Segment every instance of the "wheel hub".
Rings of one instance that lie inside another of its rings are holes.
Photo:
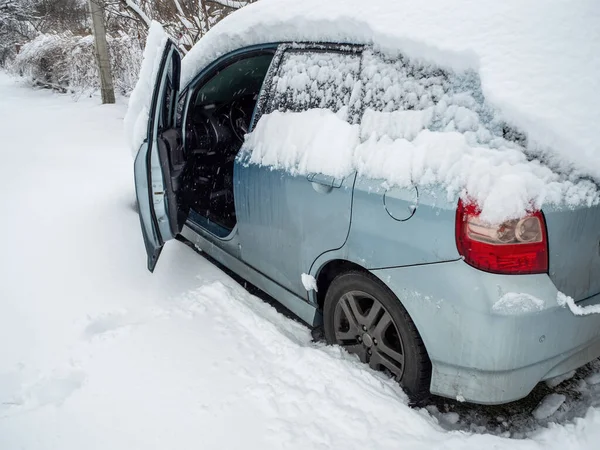
[[[362,341],[365,346],[369,348],[373,346],[373,339],[368,333],[364,333],[362,336]]]
[[[362,362],[368,364],[372,369],[385,371],[390,373],[399,380],[403,378],[404,368],[404,348],[397,327],[390,314],[382,304],[371,295],[362,291],[348,291],[339,299],[334,312],[334,329],[336,343],[346,348],[349,352],[357,355]]]

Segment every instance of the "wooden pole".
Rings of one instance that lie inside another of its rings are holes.
[[[115,103],[115,97],[111,71],[111,67],[106,38],[106,32],[104,24],[104,14],[102,5],[99,3],[104,0],[89,0],[89,4],[92,21],[95,43],[96,57],[99,71],[101,87],[102,104],[111,104]]]

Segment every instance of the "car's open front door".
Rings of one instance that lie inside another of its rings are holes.
[[[180,77],[181,56],[174,41],[167,39],[158,70],[153,71],[156,75],[149,114],[147,136],[136,157],[134,166],[136,193],[143,236],[148,257],[148,268],[152,273],[165,242],[173,238],[181,231],[181,227],[185,220],[185,212],[178,202],[179,183],[185,163],[180,130],[176,128],[175,120]]]

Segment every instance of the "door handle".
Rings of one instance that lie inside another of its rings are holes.
[[[319,173],[312,173],[307,176],[307,180],[314,184],[314,183],[328,187],[333,188],[340,188],[343,182],[343,178],[336,178],[332,176]]]

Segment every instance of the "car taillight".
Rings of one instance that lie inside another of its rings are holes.
[[[473,204],[465,204],[459,200],[456,218],[456,242],[459,253],[464,257],[465,262],[478,269],[494,273],[507,274],[525,274],[544,273],[548,271],[548,255],[546,229],[544,217],[539,211],[517,220],[510,220],[497,225],[492,225],[481,220],[479,208]]]

